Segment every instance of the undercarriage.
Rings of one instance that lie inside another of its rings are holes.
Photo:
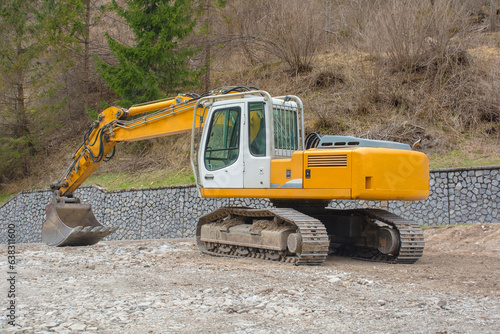
[[[271,261],[277,261],[299,265],[319,265],[324,262],[328,254],[333,254],[371,261],[412,264],[421,258],[425,244],[422,231],[416,223],[381,209],[368,209],[338,210],[327,208],[325,202],[272,201],[277,208],[267,209],[257,209],[229,207],[221,208],[201,217],[197,227],[196,239],[199,249],[205,253],[218,256],[237,257],[248,257]]]

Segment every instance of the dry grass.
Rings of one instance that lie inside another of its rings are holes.
[[[211,63],[212,87],[237,85],[254,86],[267,90],[273,95],[293,94],[302,97],[306,112],[306,130],[328,134],[351,135],[376,139],[394,140],[411,144],[418,139],[423,139],[423,150],[431,156],[431,167],[449,167],[461,165],[500,164],[500,33],[486,33],[484,2],[477,0],[435,0],[433,9],[429,1],[391,0],[377,2],[332,0],[328,2],[314,2],[303,8],[321,13],[303,24],[306,31],[313,29],[322,33],[305,40],[296,29],[297,21],[286,10],[306,5],[296,0],[288,9],[279,7],[280,0],[270,5],[267,1],[230,3],[223,17],[227,25],[219,23],[215,26],[213,40],[220,40]],[[135,173],[147,172],[154,179],[167,178],[188,167],[189,136],[176,136],[150,141],[119,145],[116,157],[96,170],[96,177],[111,172],[125,178],[134,178]],[[81,134],[51,148],[46,157],[38,157],[31,174],[24,179],[6,186],[1,193],[11,193],[21,190],[44,187],[58,178],[69,162],[69,158],[80,142]],[[294,49],[287,49],[290,39],[298,45],[313,41],[304,55],[294,56]],[[288,22],[273,22],[275,29],[259,29],[281,14]],[[286,59],[296,59],[297,69],[292,74],[293,62]],[[298,70],[305,63],[307,71]],[[289,21],[295,26],[287,30]],[[248,38],[254,32],[258,38]]]

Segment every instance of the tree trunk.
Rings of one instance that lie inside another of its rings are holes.
[[[15,113],[16,123],[13,132],[14,139],[22,139],[20,148],[24,151],[22,154],[22,166],[21,166],[23,175],[29,175],[29,157],[36,153],[34,145],[30,137],[29,120],[26,110],[25,99],[25,74],[23,69],[19,69],[17,72],[15,85],[16,87],[16,92],[15,96],[16,100],[15,107]],[[17,46],[16,55],[18,61],[21,61],[23,51],[21,43],[20,41]]]
[[[496,0],[490,0],[490,30],[491,32],[495,32],[496,30],[496,13],[497,11]]]
[[[24,84],[22,80],[24,79],[24,74],[21,70],[18,74],[18,79],[16,83],[17,88],[16,95],[16,126],[14,130],[14,138],[22,138],[25,134],[29,133],[28,126],[28,121],[26,116],[24,99]]]
[[[210,42],[205,43],[205,48],[204,61],[206,70],[205,71],[204,80],[205,92],[206,92],[210,91],[211,87],[211,59],[211,47]]]
[[[211,7],[210,0],[205,1],[205,11],[207,30],[207,35],[205,40],[204,51],[204,63],[205,69],[204,82],[204,86],[205,92],[210,91],[211,87],[211,38],[210,38],[212,26]]]
[[[84,39],[84,73],[83,78],[84,88],[83,86],[84,92],[84,104],[83,113],[85,114],[86,107],[88,107],[90,101],[89,96],[90,66],[90,25],[91,15],[90,4],[90,0],[86,0],[85,28]]]
[[[14,129],[13,134],[15,138],[20,138],[28,134],[29,134],[28,123],[28,119],[26,113],[25,103],[24,80],[25,78],[23,69],[18,69],[17,72],[15,85],[16,87],[15,100],[16,98],[15,108],[15,112],[16,124]],[[23,62],[21,61],[23,51],[22,46],[20,41],[16,47],[16,57],[18,62]]]

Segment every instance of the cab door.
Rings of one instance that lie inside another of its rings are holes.
[[[214,107],[209,115],[206,127],[207,131],[203,131],[201,142],[203,146],[199,152],[198,161],[200,172],[200,179],[201,183],[204,188],[243,188],[243,173],[244,169],[241,139],[242,127],[244,112],[244,103],[236,103]]]
[[[245,115],[242,144],[244,149],[242,153],[244,162],[244,188],[270,188],[270,168],[271,162],[270,151],[270,131],[268,131],[269,125],[269,116],[266,110],[266,103],[263,101],[247,102],[247,111]]]

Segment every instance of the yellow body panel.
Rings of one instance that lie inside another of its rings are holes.
[[[271,160],[271,178],[270,182],[273,187],[278,188],[282,186],[287,182],[291,180],[302,179],[304,174],[303,163],[303,151],[295,151],[290,159],[275,159]],[[287,177],[287,169],[289,172],[289,177]]]
[[[427,156],[423,153],[415,151],[378,148],[359,148],[352,151],[352,199],[380,200],[421,200],[426,198],[429,193],[429,162]]]
[[[351,170],[352,166],[351,161],[351,151],[345,150],[310,149],[304,152],[304,169],[310,171],[306,174],[304,171],[304,188],[309,189],[351,189],[352,184],[351,177]]]
[[[295,152],[290,159],[275,159],[271,161],[271,189],[201,189],[202,197],[242,197],[288,199],[321,199],[325,200],[342,199],[381,200],[421,200],[427,198],[429,191],[429,170],[427,156],[420,152],[406,150],[384,148],[362,147],[358,148],[316,149]]]

